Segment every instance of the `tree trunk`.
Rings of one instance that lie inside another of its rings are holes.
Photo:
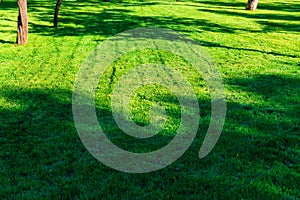
[[[54,20],[54,27],[57,28],[58,24],[58,15],[60,7],[61,6],[62,0],[57,0],[56,7],[55,6]]]
[[[258,3],[258,0],[248,0],[247,7],[246,5],[246,10],[251,10],[255,11],[257,7]]]
[[[26,44],[28,40],[28,22],[27,5],[27,0],[18,0],[19,11],[18,20],[17,38],[17,44]]]

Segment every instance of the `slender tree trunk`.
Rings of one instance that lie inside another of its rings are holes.
[[[60,7],[61,6],[62,0],[57,0],[56,7],[55,6],[54,20],[54,27],[57,28],[58,24],[58,15]]]
[[[258,0],[248,0],[247,7],[246,5],[246,10],[251,10],[255,11],[257,7],[258,3]]]
[[[28,40],[28,22],[27,5],[27,0],[18,0],[19,11],[18,20],[17,38],[17,44],[26,44]]]

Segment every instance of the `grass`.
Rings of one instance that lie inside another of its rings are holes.
[[[300,52],[299,27],[300,5],[298,1],[291,0],[283,2],[268,0],[260,2],[256,12],[244,11],[245,0],[226,1],[222,0],[211,1],[207,0],[174,2],[170,1],[114,1],[105,3],[93,0],[83,1],[65,1],[62,5],[59,20],[59,29],[52,29],[52,24],[55,1],[30,0],[28,4],[29,20],[29,43],[24,46],[14,45],[16,34],[17,2],[10,0],[4,0],[0,5],[0,141],[1,145],[0,156],[0,199],[70,199],[100,198],[105,199],[203,199],[299,199],[300,161],[299,115],[300,107]],[[178,160],[166,168],[146,174],[129,174],[110,169],[91,156],[80,141],[73,121],[71,101],[75,77],[81,64],[95,47],[110,36],[129,29],[148,26],[162,27],[172,29],[184,34],[201,44],[214,60],[224,79],[227,98],[227,116],[224,128],[219,141],[211,153],[200,161],[197,156],[210,119],[210,98],[205,84],[194,70],[177,57],[164,53],[149,51],[136,53],[120,59],[107,71],[99,83],[96,98],[98,120],[113,141],[125,149],[138,152],[154,150],[168,143],[178,127],[179,105],[174,95],[163,88],[155,87],[145,87],[138,91],[131,105],[135,121],[143,126],[149,123],[148,108],[155,102],[161,102],[168,112],[169,120],[163,132],[153,138],[141,141],[127,136],[118,129],[111,115],[110,100],[109,96],[118,78],[133,66],[142,62],[156,61],[166,63],[179,70],[190,82],[196,92],[201,110],[200,124],[197,136],[188,151]],[[112,76],[112,68],[116,68],[116,73]]]

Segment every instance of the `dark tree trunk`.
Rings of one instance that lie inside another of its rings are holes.
[[[56,28],[58,24],[58,15],[59,11],[62,1],[63,0],[57,0],[56,7],[55,6],[54,20],[54,27]]]
[[[248,0],[247,7],[246,5],[246,10],[251,10],[255,11],[257,7],[258,3],[258,0]]]
[[[28,22],[27,5],[27,0],[18,0],[19,11],[18,20],[17,38],[17,44],[26,44],[28,40]]]

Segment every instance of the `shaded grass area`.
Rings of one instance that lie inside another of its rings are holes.
[[[253,198],[268,199],[292,199],[299,198],[299,154],[300,80],[299,1],[280,2],[268,0],[259,3],[258,12],[247,12],[243,10],[245,5],[245,1],[185,1],[177,3],[170,1],[115,1],[108,3],[94,1],[64,1],[60,12],[59,29],[52,29],[52,18],[55,2],[38,0],[29,2],[30,35],[27,46],[16,46],[12,44],[15,40],[17,9],[15,2],[6,0],[0,4],[0,138],[1,148],[0,153],[1,199],[23,198],[27,199],[58,198],[148,199],[180,199],[184,198],[197,199],[201,198],[210,199],[249,199]],[[162,99],[168,109],[171,122],[164,135],[151,141],[138,141],[128,137],[118,129],[111,114],[109,96],[117,79],[127,70],[138,63],[135,59],[160,62],[179,69],[194,87],[201,110],[201,118],[197,137],[187,152],[178,160],[171,165],[161,170],[146,174],[129,174],[116,171],[105,166],[93,158],[83,146],[74,127],[71,98],[76,74],[81,64],[93,49],[106,38],[120,32],[143,26],[152,26],[168,28],[184,33],[202,45],[214,60],[223,76],[226,89],[228,110],[226,122],[220,139],[211,153],[200,161],[197,156],[210,119],[210,98],[205,84],[199,75],[190,66],[170,55],[158,54],[150,51],[134,57],[125,57],[110,67],[99,84],[96,96],[97,113],[100,124],[114,142],[125,149],[139,151],[150,151],[166,144],[172,138],[178,124],[178,103],[172,94],[163,91],[156,99],[150,96],[158,90],[147,88],[142,89],[136,98],[135,122],[144,125],[148,123],[148,105]],[[116,70],[112,76],[113,67]]]

